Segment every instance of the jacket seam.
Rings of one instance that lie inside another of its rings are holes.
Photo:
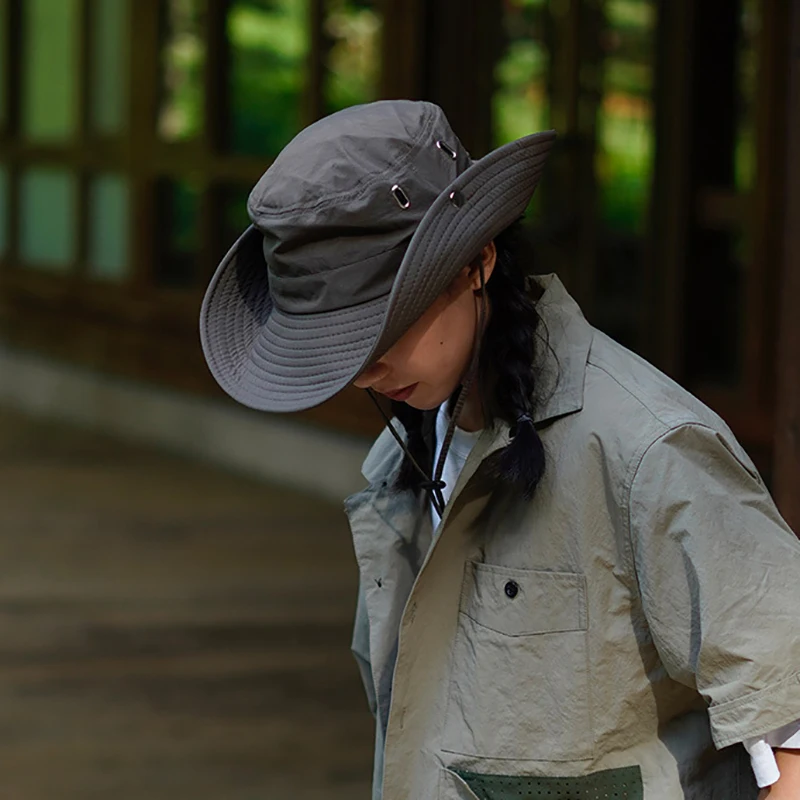
[[[442,747],[441,751],[445,753],[473,758],[485,758],[500,762],[539,763],[587,763],[594,760],[594,755],[584,757],[554,758],[556,757],[540,758],[524,758],[497,756],[495,755],[487,756],[481,753],[467,752],[459,750]]]
[[[637,594],[641,603],[644,620],[653,637],[653,642],[657,649],[656,640],[646,611],[640,583],[634,550],[632,531],[633,527],[631,503],[632,491],[642,464],[649,451],[671,433],[681,428],[695,426],[709,429],[709,426],[694,421],[682,420],[663,430],[649,441],[645,440],[639,453],[633,457],[629,471],[629,475],[625,485],[626,527],[626,538],[631,564],[632,575],[635,582]],[[653,415],[659,422],[664,422]],[[677,654],[670,653],[671,657]],[[663,661],[659,654],[659,659]]]
[[[625,510],[626,540],[632,573],[637,587],[637,594],[641,597],[640,587],[634,552],[632,537],[631,508],[631,502],[632,489],[641,464],[650,448],[664,435],[664,430],[650,441],[645,440],[640,446],[640,450],[633,455],[623,487],[623,498]]]
[[[588,627],[571,627],[561,626],[533,631],[525,631],[517,633],[512,633],[492,626],[482,622],[469,613],[463,610],[459,612],[470,620],[476,625],[481,628],[511,639],[524,639],[552,634],[567,633],[585,633]]]
[[[454,663],[459,637],[462,632],[462,627],[460,617],[466,585],[468,577],[469,562],[465,562],[462,571],[461,581],[459,585],[458,609],[455,632],[450,643],[450,650],[448,658],[447,675],[447,684],[445,704],[440,736],[442,750],[447,752],[445,745],[448,734],[448,721],[450,717],[450,711],[454,689]],[[452,749],[454,753],[459,752]]]
[[[396,244],[389,246],[363,257],[358,258],[353,261],[349,261],[337,264],[337,266],[327,271],[327,275],[334,276],[339,272],[344,269],[368,262],[393,251],[405,250],[412,235],[409,234]],[[277,276],[279,280],[287,280],[286,276]],[[378,296],[388,295],[391,292],[385,292]],[[276,276],[272,275],[270,279],[274,282]],[[296,278],[289,277],[289,281]],[[307,276],[299,276],[303,279]]]
[[[625,392],[633,398],[658,422],[666,426],[671,424],[663,419],[657,414],[650,407],[639,394],[635,392],[628,386],[624,384],[604,366],[596,361],[590,356],[587,363],[604,374],[613,381]]]
[[[347,199],[354,199],[360,197],[372,186],[382,180],[386,180],[387,172],[383,171],[366,176],[355,186],[335,195],[312,204],[306,204],[288,207],[282,206],[258,205],[257,210],[268,212],[270,216],[281,219],[292,214],[303,211],[323,211]],[[415,154],[424,147],[435,123],[435,115],[428,110],[428,116],[418,138],[405,154],[394,163],[394,173],[397,177],[408,165]],[[251,205],[249,197],[246,208],[251,219],[257,227],[255,220],[260,217],[256,212],[250,213]]]
[[[765,687],[735,698],[713,705],[712,708],[715,712],[722,713],[750,701],[750,700],[763,694],[768,694],[779,689],[785,684],[793,681],[800,682],[800,671],[797,671],[784,678],[777,682]]]
[[[646,440],[640,452],[632,458],[629,476],[625,484],[625,503],[627,507],[627,520],[628,536],[630,537],[631,527],[631,502],[632,490],[642,464],[649,451],[667,436],[677,430],[684,428],[700,428],[714,432],[710,425],[694,420],[681,420],[666,428],[649,441]],[[631,548],[633,543],[629,541]]]

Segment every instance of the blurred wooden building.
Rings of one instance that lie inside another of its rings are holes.
[[[249,189],[278,151],[303,125],[334,109],[380,97],[426,98],[441,104],[474,157],[525,133],[552,127],[561,135],[545,181],[529,212],[539,255],[536,272],[558,272],[593,323],[670,373],[726,418],[772,484],[784,513],[800,528],[800,158],[800,0],[0,0],[0,346],[14,365],[34,353],[41,363],[70,364],[183,393],[222,398],[203,364],[196,331],[199,301],[214,266],[247,221],[243,205]],[[358,391],[347,392],[302,418],[327,430],[372,434],[379,422]],[[8,366],[0,381],[23,379]]]

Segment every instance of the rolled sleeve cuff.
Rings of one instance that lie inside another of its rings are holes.
[[[800,718],[800,672],[795,674],[767,688],[721,704],[713,705],[708,709],[714,743],[718,749],[750,739],[762,737]]]

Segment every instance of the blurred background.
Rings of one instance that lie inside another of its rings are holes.
[[[340,501],[363,484],[358,467],[380,420],[362,392],[348,390],[319,408],[289,418],[248,412],[224,398],[205,369],[196,332],[199,301],[216,264],[245,225],[247,193],[275,155],[301,127],[336,109],[386,96],[437,101],[474,157],[530,132],[555,127],[560,138],[527,222],[538,254],[531,271],[558,273],[591,322],[674,377],[723,415],[752,456],[791,523],[800,529],[800,234],[800,0],[0,0],[0,676],[1,798],[306,798],[367,797],[371,767],[371,722],[347,645],[358,577]]]

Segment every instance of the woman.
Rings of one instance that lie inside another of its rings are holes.
[[[247,205],[253,224],[232,247],[211,282],[201,311],[201,338],[208,365],[220,385],[239,402],[266,411],[296,411],[322,402],[350,384],[391,397],[394,414],[363,464],[369,487],[346,502],[361,574],[353,647],[376,721],[375,797],[397,800],[606,797],[723,799],[769,797],[800,797],[800,724],[800,545],[779,515],[756,469],[722,420],[667,377],[590,326],[555,276],[523,278],[531,263],[513,229],[535,189],[555,134],[536,134],[500,148],[479,161],[471,161],[438,106],[387,100],[345,110],[315,123],[292,140],[255,187]]]

